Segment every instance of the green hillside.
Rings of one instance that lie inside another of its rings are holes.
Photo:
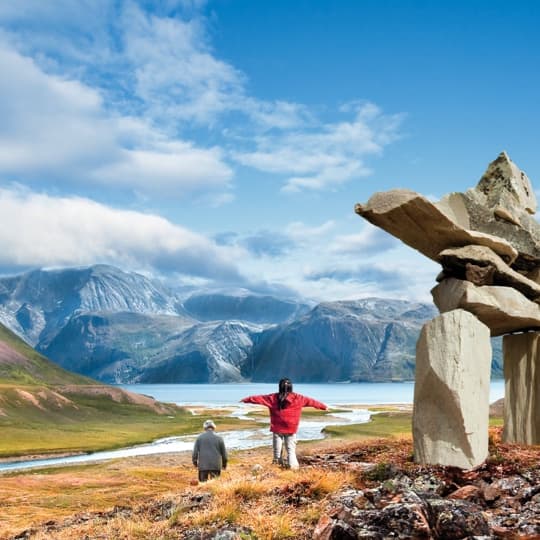
[[[194,433],[200,430],[201,420],[188,411],[171,404],[160,403],[150,397],[125,391],[117,387],[104,385],[91,379],[74,374],[61,368],[34,350],[4,326],[0,324],[0,432],[0,457],[11,457],[31,455],[87,452],[148,442],[157,438],[178,434]],[[230,419],[231,426],[238,426],[242,422],[236,419]]]
[[[20,338],[6,327],[0,323],[0,384],[18,383],[27,385],[42,384],[48,385],[69,384],[97,384],[92,379],[72,373],[55,364],[28,345]]]

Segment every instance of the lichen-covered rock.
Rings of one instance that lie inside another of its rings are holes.
[[[437,498],[428,498],[426,502],[428,518],[432,526],[434,537],[449,540],[468,538],[473,536],[488,535],[490,531],[489,526],[484,516],[481,511],[481,507],[473,503],[457,500],[452,500]]]
[[[501,206],[510,211],[514,210],[525,211],[531,214],[535,213],[537,209],[537,203],[535,194],[527,175],[516,166],[509,157],[506,152],[502,151],[499,155],[488,167],[476,187],[477,190],[485,194],[489,206],[494,207]]]
[[[435,204],[439,209],[454,219],[460,220],[459,224],[468,230],[479,232],[503,239],[510,243],[518,252],[516,259],[511,263],[513,268],[521,271],[528,272],[540,265],[540,226],[534,217],[525,212],[521,212],[518,216],[506,215],[505,210],[500,207],[492,208],[488,207],[484,196],[474,189],[470,189],[463,193],[453,193],[445,195],[440,201]]]

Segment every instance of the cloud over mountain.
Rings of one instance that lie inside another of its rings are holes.
[[[174,224],[159,216],[127,210],[120,210],[81,197],[53,197],[21,190],[0,189],[0,214],[10,228],[0,228],[0,266],[11,269],[45,266],[93,265],[96,261],[168,274],[184,274],[199,278],[237,283],[245,282],[234,260],[239,254],[238,249],[220,247],[206,237]]]

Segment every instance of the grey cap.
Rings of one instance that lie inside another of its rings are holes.
[[[203,427],[205,430],[210,429],[216,429],[216,427],[215,423],[211,420],[209,419],[204,422]]]

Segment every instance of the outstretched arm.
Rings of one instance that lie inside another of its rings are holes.
[[[255,395],[246,397],[240,400],[241,402],[245,403],[249,403],[263,405],[267,407],[271,407],[272,404],[271,399],[272,394],[267,394],[269,395]]]
[[[303,396],[304,400],[303,401],[303,407],[313,407],[317,409],[323,410],[327,410],[328,406],[327,405],[312,398],[305,396]]]

